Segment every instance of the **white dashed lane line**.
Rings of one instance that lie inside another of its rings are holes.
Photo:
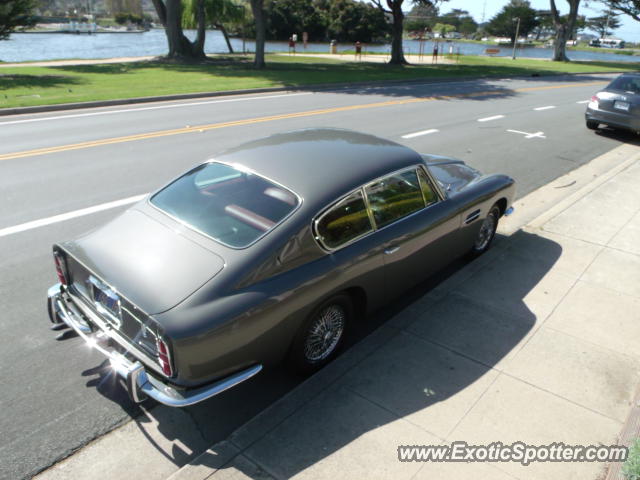
[[[496,116],[492,116],[483,118],[476,120],[479,122],[485,122],[499,119],[504,118],[504,115],[494,115]]]
[[[147,193],[131,197],[73,211],[21,224],[0,229],[0,237],[8,236],[25,231],[76,218],[119,207],[128,205],[139,201],[146,197]]]
[[[554,109],[557,107],[551,105],[550,106],[546,106],[534,108],[535,111],[541,111],[545,110]]]
[[[439,132],[439,130],[437,129],[427,129],[429,130],[425,130],[413,133],[407,134],[402,136],[403,139],[408,139],[416,137],[430,134]]]
[[[590,102],[590,100],[584,100],[580,101],[576,102],[576,103],[581,104],[585,104]]]

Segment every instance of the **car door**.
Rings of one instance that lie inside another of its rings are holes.
[[[371,183],[365,187],[366,198],[376,230],[377,240],[383,244],[386,293],[388,297],[396,297],[448,263],[459,255],[464,247],[459,237],[460,215],[450,203],[441,196],[423,167],[417,166],[397,172]]]

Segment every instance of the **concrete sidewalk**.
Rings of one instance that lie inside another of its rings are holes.
[[[474,444],[523,442],[538,445],[560,442],[583,445],[615,444],[628,416],[640,378],[640,197],[640,148],[627,146],[625,156],[611,172],[598,177],[513,233],[500,239],[491,251],[458,272],[230,436],[172,475],[170,480],[306,478],[437,479],[492,479],[594,480],[606,477],[606,463],[535,463],[525,467],[517,463],[428,463],[398,462],[398,445],[448,444],[459,439]],[[525,198],[528,204],[544,203],[553,192],[541,190]],[[502,227],[505,233],[514,228],[506,221]]]

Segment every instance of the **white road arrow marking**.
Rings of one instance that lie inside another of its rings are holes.
[[[521,134],[525,135],[525,139],[536,138],[546,138],[543,131],[539,131],[535,133],[531,133],[515,130],[508,129],[507,131],[509,132]]]

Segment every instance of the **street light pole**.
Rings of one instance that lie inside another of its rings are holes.
[[[517,22],[516,31],[515,35],[513,49],[512,59],[515,60],[516,58],[516,50],[520,24],[520,17],[517,17],[513,19],[518,21]]]

